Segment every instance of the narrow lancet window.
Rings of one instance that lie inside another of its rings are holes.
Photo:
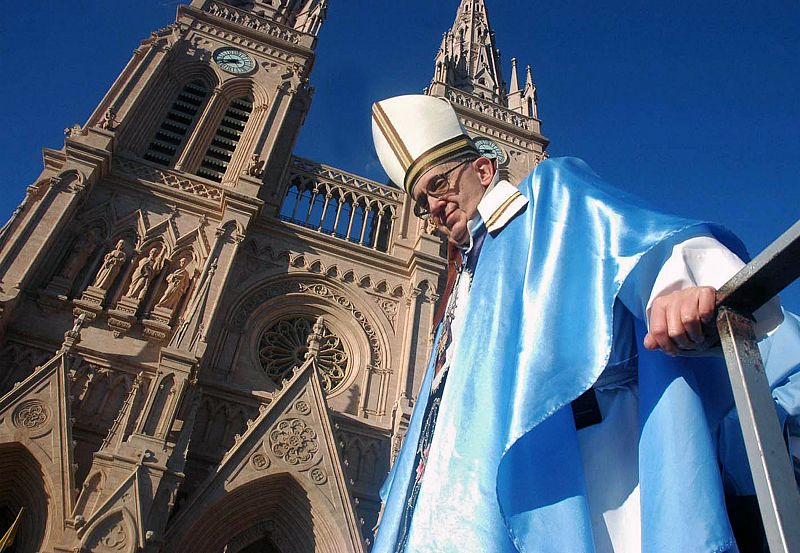
[[[197,174],[203,177],[208,178],[217,182],[221,182],[252,111],[252,99],[248,97],[241,97],[231,101],[207,150]]]
[[[161,165],[168,166],[172,165],[181,146],[184,142],[187,134],[193,126],[208,94],[208,90],[204,84],[199,81],[195,81],[184,86],[165,117],[143,157],[147,160]]]

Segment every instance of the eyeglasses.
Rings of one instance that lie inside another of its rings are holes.
[[[418,197],[414,201],[413,211],[416,216],[422,219],[426,220],[431,217],[431,213],[429,209],[428,196],[439,198],[451,190],[451,184],[448,177],[455,170],[467,163],[471,163],[475,159],[465,159],[453,167],[446,171],[431,178]]]

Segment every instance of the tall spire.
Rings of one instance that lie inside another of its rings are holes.
[[[500,67],[500,53],[495,44],[495,36],[490,24],[484,0],[461,0],[452,29],[445,34],[435,62],[436,69],[433,80],[481,97],[504,106],[507,105],[505,86]]]

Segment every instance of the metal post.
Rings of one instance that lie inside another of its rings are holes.
[[[800,553],[800,500],[791,462],[778,421],[769,385],[754,333],[752,313],[800,276],[800,221],[798,221],[717,291],[717,327],[724,353],[766,535],[771,553]]]
[[[763,364],[755,337],[752,320],[726,307],[721,307],[718,312],[717,323],[731,383],[766,535],[771,553],[800,553],[800,502],[792,467],[778,421]]]

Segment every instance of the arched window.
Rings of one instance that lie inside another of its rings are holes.
[[[348,230],[350,227],[350,223],[352,207],[346,195],[341,205],[340,216],[335,229],[335,236],[344,239],[348,239]]]
[[[393,218],[393,213],[391,208],[387,207],[379,213],[377,226],[377,234],[375,244],[375,248],[384,252],[388,251],[388,246],[391,233]]]
[[[340,203],[338,194],[332,194],[329,201],[327,202],[327,206],[323,220],[321,222],[321,230],[329,234],[333,234]]]
[[[166,166],[170,166],[175,159],[180,147],[183,143],[187,134],[193,126],[208,94],[208,90],[202,82],[194,81],[184,86],[168,112],[143,156],[146,160]]]
[[[280,216],[282,220],[292,221],[294,212],[299,196],[298,185],[292,185],[289,189],[281,207]]]
[[[251,97],[240,97],[231,101],[209,146],[198,170],[198,175],[208,178],[217,182],[221,182],[250,115],[252,111],[253,101]]]
[[[363,227],[365,211],[362,201],[357,200],[353,207],[354,207],[354,211],[352,219],[352,223],[349,230],[348,239],[354,242],[359,242]]]

